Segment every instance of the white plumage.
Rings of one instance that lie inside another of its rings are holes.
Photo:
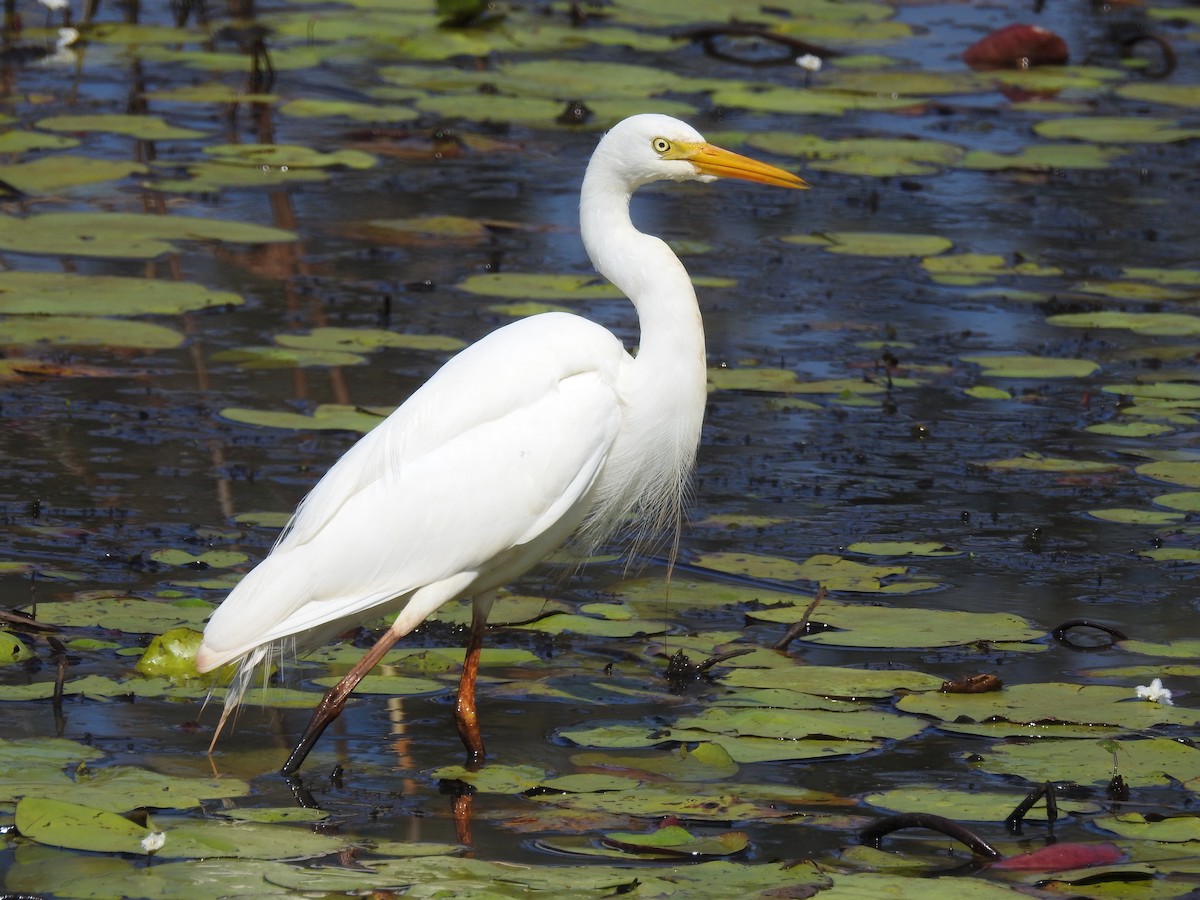
[[[271,553],[238,584],[210,619],[195,661],[202,672],[241,659],[242,670],[230,692],[221,724],[247,688],[252,670],[273,652],[311,650],[352,626],[401,610],[367,666],[327,695],[285,770],[293,772],[354,685],[384,651],[444,603],[459,596],[476,597],[475,660],[493,590],[518,577],[570,538],[591,549],[630,521],[657,532],[677,525],[699,439],[706,394],[704,335],[696,297],[685,269],[663,241],[635,230],[628,214],[633,190],[654,180],[707,181],[727,175],[785,187],[806,186],[792,174],[708,145],[694,129],[667,116],[639,115],[619,123],[602,139],[586,171],[580,200],[583,242],[597,270],[625,293],[637,308],[641,334],[637,356],[631,356],[610,332],[585,318],[563,313],[542,314],[507,325],[462,351],[336,463],[307,496]],[[460,690],[459,730],[474,756],[484,753],[474,718],[471,654]]]

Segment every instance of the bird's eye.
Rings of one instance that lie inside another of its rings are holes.
[[[664,154],[670,151],[672,144],[666,139],[661,137],[653,139],[652,146],[655,151],[660,154]]]

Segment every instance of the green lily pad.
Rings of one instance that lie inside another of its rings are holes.
[[[749,845],[749,837],[743,832],[729,832],[708,836],[698,836],[677,825],[668,825],[649,833],[609,832],[604,835],[605,843],[618,846],[623,850],[634,853],[650,851],[669,851],[673,854],[697,858],[732,855],[744,851]]]
[[[1200,491],[1186,491],[1159,495],[1153,498],[1152,502],[1157,505],[1182,512],[1189,512],[1193,513],[1200,512]]]
[[[883,257],[933,256],[948,250],[954,245],[948,239],[931,235],[883,233],[879,232],[824,232],[817,236],[821,247],[829,252],[860,256]],[[808,236],[784,236],[781,241],[795,243],[810,243]]]
[[[35,124],[39,129],[55,132],[99,132],[117,134],[150,141],[205,138],[205,132],[170,125],[157,116],[109,113],[105,114],[74,114],[53,116],[41,119]]]
[[[1117,834],[1124,838],[1170,843],[1179,843],[1200,840],[1200,818],[1188,815],[1170,816],[1149,820],[1141,813],[1132,812],[1117,815],[1097,817],[1091,823],[1100,828]]]
[[[198,284],[147,278],[44,272],[0,271],[0,313],[11,315],[80,315],[103,316],[175,314],[214,307],[241,306],[244,300],[232,292],[211,290]]]
[[[325,327],[314,329],[307,334],[283,334],[276,336],[275,341],[282,347],[304,350],[343,351],[363,352],[381,348],[399,348],[430,351],[453,352],[463,348],[466,344],[460,339],[438,335],[412,334],[390,331],[382,329]]]
[[[637,618],[625,620],[564,613],[556,613],[533,622],[512,627],[554,634],[574,633],[591,637],[622,638],[658,634],[668,631],[669,627],[666,623]]]
[[[1092,727],[1111,726],[1136,730],[1163,724],[1192,726],[1200,720],[1200,712],[1136,700],[1134,690],[1127,687],[1062,683],[1040,683],[1009,686],[1000,691],[977,694],[945,693],[920,693],[901,698],[896,705],[902,711],[954,722],[986,722],[999,720],[1020,725],[1065,723]]]
[[[195,666],[195,655],[202,641],[202,633],[193,629],[181,627],[168,629],[165,633],[155,636],[138,661],[135,667],[138,672],[149,677],[160,677],[179,680],[193,679],[201,677]]]
[[[80,142],[73,138],[69,138],[56,135],[48,135],[30,131],[14,130],[8,130],[0,134],[0,154],[10,154],[15,155],[37,150],[53,150],[70,149],[78,146]]]
[[[933,256],[922,260],[922,265],[936,282],[951,285],[961,285],[982,284],[999,277],[1015,276],[1042,277],[1062,275],[1062,271],[1055,267],[1043,266],[1030,262],[1010,263],[1001,255],[973,253],[960,253],[951,255]]]
[[[489,764],[480,769],[473,771],[458,765],[445,766],[425,773],[428,777],[438,780],[460,781],[469,784],[479,792],[498,794],[517,794],[537,788],[546,778],[546,772],[534,766],[508,766],[496,764]]]
[[[205,153],[225,163],[256,167],[319,168],[336,167],[354,169],[365,169],[373,167],[377,161],[375,157],[362,151],[346,149],[329,152],[322,152],[303,145],[261,144],[226,144],[205,147]]]
[[[927,727],[927,723],[913,717],[898,716],[892,713],[864,708],[847,711],[740,708],[709,708],[696,715],[680,717],[670,728],[669,737],[678,740],[687,740],[696,731],[719,735],[767,738],[781,740],[797,740],[808,737],[831,737],[849,740],[863,740],[882,739],[901,740],[914,736]]]
[[[344,118],[359,122],[383,122],[394,123],[412,121],[419,117],[417,111],[409,107],[393,104],[341,100],[309,99],[293,100],[281,105],[278,110],[283,115],[296,118]]]
[[[332,404],[322,404],[315,408],[311,415],[285,412],[230,408],[221,409],[219,414],[228,420],[250,425],[293,430],[336,430],[355,431],[363,433],[370,431],[386,417],[386,412],[364,411],[361,407]]]
[[[945,647],[982,642],[1027,642],[1044,637],[1045,633],[1021,617],[1006,613],[982,613],[945,610],[908,609],[825,602],[812,612],[812,620],[831,626],[833,630],[820,632],[800,638],[804,642],[831,646],[897,648]],[[749,617],[759,621],[789,624],[800,621],[805,611],[801,607],[777,607],[766,610],[747,612]]]
[[[1170,426],[1147,422],[1129,422],[1125,423],[1104,423],[1087,426],[1084,430],[1090,433],[1130,438],[1140,438],[1151,437],[1169,433],[1174,430]]]
[[[775,154],[805,158],[809,167],[815,170],[876,177],[930,174],[956,162],[963,156],[962,148],[952,144],[928,140],[873,138],[851,138],[832,140],[809,134],[797,134],[785,132],[765,132],[747,136],[747,145],[756,149]]]
[[[887,698],[900,691],[929,691],[942,689],[943,679],[915,671],[858,669],[833,666],[790,666],[770,669],[737,668],[725,673],[720,681],[728,686],[744,688],[784,689],[822,697],[865,698]]]
[[[1116,90],[1117,95],[1129,99],[1195,109],[1200,107],[1200,85],[1194,84],[1139,81],[1120,85]],[[1186,10],[1175,10],[1180,13]]]
[[[28,779],[6,778],[0,781],[0,797],[6,802],[36,798],[42,801],[81,803],[97,810],[116,813],[143,807],[163,809],[191,809],[199,806],[203,800],[245,796],[250,793],[250,784],[233,777],[205,778],[167,775],[132,766],[113,766],[93,769],[81,767],[72,773],[40,767],[30,768]]]
[[[1039,145],[1027,147],[1016,153],[1009,154],[982,150],[974,150],[966,153],[957,164],[960,168],[987,171],[996,171],[1009,169],[1034,171],[1057,170],[1103,170],[1111,167],[1112,162],[1127,155],[1129,151],[1123,148],[1090,144]]]
[[[160,634],[173,627],[201,625],[213,609],[208,603],[174,603],[119,596],[108,596],[95,598],[40,602],[37,606],[37,619],[43,623],[74,628],[102,628],[138,634]]]
[[[801,563],[782,558],[729,552],[716,552],[699,556],[695,561],[697,565],[705,566],[721,571],[777,580],[800,580],[816,582],[831,590],[877,593],[907,593],[936,586],[936,583],[898,581],[893,579],[908,573],[907,566],[877,566],[860,563],[833,555],[819,554]]]
[[[1171,302],[1185,300],[1192,296],[1192,292],[1158,284],[1150,284],[1134,281],[1085,281],[1075,285],[1075,289],[1083,293],[1123,300],[1129,300],[1147,303]]]
[[[73,188],[120,180],[134,174],[145,174],[148,170],[145,165],[135,161],[98,159],[84,156],[61,155],[52,157],[44,157],[27,162],[7,164],[0,164],[0,180],[29,195],[42,195],[59,193]]]
[[[297,237],[290,231],[248,223],[192,217],[125,213],[64,213],[41,213],[23,218],[0,217],[0,248],[26,253],[114,258],[151,259],[178,250],[178,242],[194,240],[216,240],[233,243],[273,243],[294,241]]]
[[[846,549],[850,552],[868,555],[885,556],[911,556],[932,557],[959,556],[963,553],[939,542],[897,541],[882,541],[880,542],[856,542],[849,545]]]
[[[918,97],[900,97],[889,94],[870,95],[855,92],[821,88],[798,90],[792,86],[749,85],[745,86],[725,86],[714,91],[710,98],[715,106],[744,109],[758,112],[797,115],[816,115],[839,116],[858,111],[897,111],[924,105],[928,102]]]
[[[346,366],[363,365],[368,362],[366,357],[356,353],[318,349],[308,350],[274,346],[248,346],[219,351],[210,355],[210,360],[217,363],[230,363],[246,369],[266,369]]]
[[[1200,136],[1200,130],[1180,128],[1177,121],[1172,119],[1140,116],[1088,116],[1048,120],[1034,124],[1034,131],[1043,137],[1056,138],[1067,138],[1098,143],[1167,143],[1192,139]]]
[[[983,370],[982,374],[986,376],[1031,379],[1075,377],[1086,377],[1099,369],[1100,365],[1089,360],[1042,357],[1022,354],[1012,355],[973,355],[960,357],[963,361],[979,365]]]
[[[897,813],[925,813],[943,816],[957,821],[1002,822],[1024,798],[1023,793],[976,790],[972,791],[950,790],[943,785],[932,791],[926,786],[904,787],[867,794],[861,799],[871,806]],[[1060,798],[1057,802],[1059,811],[1071,813],[1097,813],[1101,807],[1098,803]],[[1044,801],[1038,801],[1029,817],[1037,821],[1041,816],[1039,812],[1044,806]]]
[[[217,193],[227,188],[268,188],[299,182],[317,182],[327,180],[329,175],[322,169],[281,166],[262,166],[232,165],[223,161],[189,163],[185,169],[186,177],[166,178],[156,178],[143,183],[147,189],[164,192],[202,194]],[[160,162],[160,167],[167,165]]]
[[[394,696],[416,696],[437,693],[446,690],[446,685],[432,679],[418,678],[396,675],[367,674],[354,691],[359,694],[370,694]],[[336,676],[313,679],[313,683],[322,687],[332,687],[340,682],[341,678]]]
[[[182,334],[168,327],[142,322],[94,317],[62,316],[16,316],[0,321],[0,344],[17,345],[30,345],[44,343],[74,346],[93,346],[133,348],[149,350],[174,348],[182,344],[185,338]]]
[[[0,631],[0,665],[6,665],[27,660],[33,657],[33,653],[18,636],[6,631]]]
[[[1011,400],[1014,396],[1008,391],[990,386],[982,385],[977,385],[965,389],[963,393],[976,399],[987,400]]]
[[[1137,466],[1135,470],[1138,474],[1151,479],[1193,488],[1200,488],[1200,460],[1162,460]]]
[[[988,468],[999,471],[1019,471],[1066,474],[1080,474],[1089,475],[1120,471],[1123,467],[1117,464],[1044,456],[1037,453],[1027,453],[1018,457],[988,461],[981,464]]]
[[[1110,311],[1097,311],[1084,313],[1070,313],[1051,316],[1046,319],[1049,324],[1067,327],[1126,329],[1138,334],[1170,336],[1186,336],[1200,334],[1200,317],[1181,313],[1134,312]]]
[[[236,551],[207,551],[199,555],[194,555],[187,551],[175,549],[161,549],[152,551],[149,555],[152,560],[164,565],[200,567],[214,567],[223,568],[242,565],[247,562],[249,558],[246,554]]]
[[[206,104],[217,103],[253,103],[274,104],[279,99],[277,95],[269,93],[253,93],[241,91],[235,86],[217,82],[185,85],[172,88],[146,92],[146,98],[157,102]]]
[[[1097,519],[1123,524],[1129,524],[1159,526],[1169,525],[1184,521],[1186,517],[1183,513],[1122,508],[1112,508],[1108,509],[1088,510],[1088,515]]]
[[[149,836],[150,830],[114,813],[59,800],[32,797],[22,799],[17,805],[17,827],[23,837],[46,845],[96,852],[145,854],[140,842]]]
[[[980,752],[981,760],[975,763],[984,772],[1020,777],[1032,782],[1060,781],[1084,784],[1103,784],[1109,782],[1115,768],[1131,788],[1166,787],[1175,783],[1196,784],[1200,776],[1200,749],[1166,738],[1107,741],[1042,741],[1000,744]],[[1162,709],[1158,704],[1134,703],[1126,705]],[[1115,754],[1109,747],[1116,746]]]

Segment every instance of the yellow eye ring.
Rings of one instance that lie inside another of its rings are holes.
[[[664,138],[659,137],[652,140],[652,146],[655,152],[661,155],[670,151],[672,147],[671,142]]]

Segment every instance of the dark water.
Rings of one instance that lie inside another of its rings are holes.
[[[1169,529],[1099,522],[1088,509],[1150,506],[1151,498],[1172,489],[1132,473],[1146,450],[1196,450],[1194,423],[1161,438],[1131,440],[1086,433],[1084,426],[1113,419],[1119,398],[1101,387],[1153,376],[1152,350],[1179,348],[1178,370],[1195,364],[1195,341],[1055,327],[1046,313],[1091,308],[1072,288],[1081,280],[1113,278],[1126,266],[1195,267],[1195,141],[1137,148],[1106,171],[1017,174],[949,170],[933,176],[871,178],[805,171],[815,189],[799,196],[732,184],[648,189],[635,210],[640,227],[669,239],[705,241],[713,251],[685,260],[693,275],[734,277],[737,288],[701,290],[711,364],[779,366],[809,379],[886,374],[870,341],[904,342],[899,364],[948,367],[865,407],[813,396],[820,410],[784,409],[772,394],[717,391],[710,400],[691,519],[729,513],[782,518],[760,530],[685,529],[680,559],[719,549],[804,560],[864,540],[934,540],[967,552],[961,557],[912,561],[912,576],[941,581],[940,590],[885,598],[894,605],[1020,614],[1047,631],[1069,618],[1098,619],[1148,641],[1195,637],[1196,566],[1147,560],[1136,553],[1160,544],[1196,547],[1194,521]],[[515,127],[500,133],[516,150],[439,160],[383,157],[373,170],[336,172],[327,182],[182,200],[187,212],[296,229],[299,244],[253,249],[195,245],[155,263],[61,259],[3,252],[4,267],[182,278],[242,294],[246,306],[164,319],[189,337],[179,350],[135,353],[83,348],[10,348],[13,352],[114,368],[118,377],[0,383],[0,560],[75,573],[78,581],[0,575],[0,607],[13,608],[97,588],[153,597],[181,575],[145,561],[157,548],[242,549],[256,559],[268,550],[274,532],[235,526],[240,511],[288,510],[355,437],[344,433],[280,431],[230,423],[217,414],[226,406],[305,411],[320,403],[396,405],[441,363],[447,354],[382,349],[364,367],[255,371],[211,360],[214,353],[322,325],[375,327],[476,339],[509,319],[452,285],[482,271],[589,272],[575,229],[578,182],[596,133]],[[353,833],[387,838],[454,840],[449,802],[421,772],[461,760],[448,693],[428,700],[360,699],[327,735],[308,767],[315,795]],[[1051,301],[1037,305],[932,282],[913,260],[838,256],[778,242],[783,235],[832,231],[896,231],[945,235],[960,249],[1059,266],[1061,277],[1001,282],[1047,292]],[[802,130],[830,137],[897,132],[1008,152],[1025,142],[1034,118],[977,95],[912,119],[870,113],[839,118],[701,114],[694,123],[704,132]],[[215,712],[190,703],[68,703],[65,737],[89,737],[115,761],[200,774]],[[699,709],[720,689],[702,686],[668,704],[605,705],[483,697],[484,728],[495,761],[569,773],[576,749],[554,735],[562,727],[602,721],[639,722]],[[747,765],[739,778],[856,794],[906,784],[980,785],[962,759],[984,743],[934,731],[852,761]],[[1119,651],[1082,654],[1049,644],[1045,652],[796,650],[814,665],[900,665],[947,677],[988,669],[1012,683],[1073,679],[1080,669],[1128,661]],[[252,805],[287,805],[292,794],[274,775],[307,715],[248,707],[222,746],[221,770],[256,779]],[[61,71],[30,68],[8,73],[5,111],[23,120],[80,107],[120,109],[130,70],[115,60],[86,67],[74,105],[61,97],[31,109],[26,96],[52,88]],[[533,678],[552,677],[555,657],[584,672],[654,673],[666,664],[644,656],[644,643],[500,631],[491,642],[534,649],[552,662]],[[389,246],[362,237],[363,221],[434,213],[507,220],[537,226],[466,245]],[[979,401],[962,392],[983,379],[958,357],[983,351],[1091,358],[1103,367],[1089,378],[1003,381],[1016,401]],[[903,9],[902,19],[927,27],[908,54],[940,69],[1000,11],[959,4]],[[218,125],[211,107],[161,107],[173,123],[223,129],[230,142],[269,133],[282,143],[323,143],[331,126],[244,109],[233,125]],[[481,859],[552,860],[502,821],[526,806],[520,798],[480,795],[475,802],[474,840]],[[749,826],[758,860],[809,855],[853,841],[846,830],[762,824]],[[565,584],[554,570],[532,574],[519,588],[577,602],[620,591],[626,561],[597,562]],[[59,201],[5,202],[10,215],[64,208],[154,209],[162,201],[131,184],[75,191]],[[1120,463],[1117,473],[1081,478],[990,471],[978,464],[1031,452]],[[369,66],[281,76],[279,89],[355,96],[374,81]],[[779,629],[749,624],[732,609],[674,622],[679,629],[743,629],[751,644],[770,645]],[[55,721],[44,704],[8,703],[6,737],[54,735]],[[571,306],[635,344],[635,323],[627,303],[599,300]],[[1102,22],[1059,9],[1048,26],[1103,56]],[[127,676],[131,658],[96,652],[77,657],[72,672]],[[53,675],[44,646],[41,667],[8,667],[0,675],[9,684]],[[1102,96],[1094,111],[1137,117],[1148,106]],[[1181,44],[1178,80],[1196,80],[1194,42]],[[453,645],[462,636],[436,629],[413,640]],[[336,761],[347,767],[343,787],[330,787],[322,777]],[[664,64],[713,73],[708,62],[694,55]],[[191,78],[159,66],[151,76],[161,86]],[[129,141],[112,138],[89,145],[128,155]],[[1193,705],[1195,684],[1177,680],[1177,702]],[[1195,110],[1154,108],[1194,126]],[[164,153],[193,156],[191,145],[173,144]],[[662,578],[664,568],[651,562],[642,575]]]

